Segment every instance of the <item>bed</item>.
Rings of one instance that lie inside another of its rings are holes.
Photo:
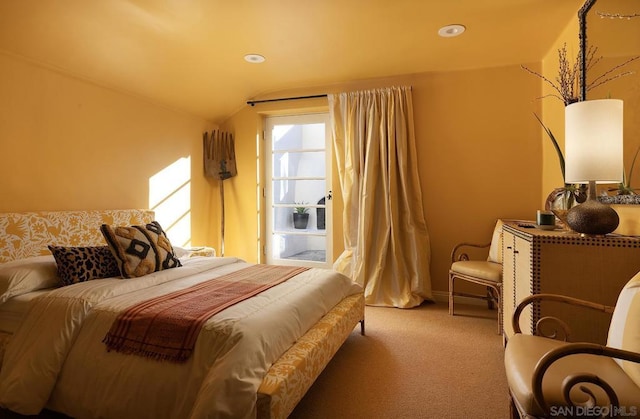
[[[106,210],[9,213],[0,214],[0,269],[23,264],[39,274],[27,275],[25,280],[0,294],[0,407],[26,415],[37,414],[43,407],[74,417],[154,417],[240,417],[283,418],[288,416],[354,328],[359,322],[364,335],[364,300],[361,287],[332,270],[309,269],[215,314],[204,323],[190,357],[182,362],[160,361],[156,359],[107,349],[103,341],[118,315],[133,305],[232,275],[254,266],[236,258],[196,257],[180,255],[181,266],[149,273],[130,279],[111,277],[58,286],[59,278],[52,285],[51,270],[58,271],[48,246],[105,246],[105,238],[100,225],[120,226],[143,225],[153,222],[154,212],[147,210]]]

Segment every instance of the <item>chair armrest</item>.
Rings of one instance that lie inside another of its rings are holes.
[[[520,301],[513,314],[512,321],[513,333],[522,333],[519,323],[521,313],[528,305],[536,301],[546,300],[549,301],[554,301],[586,308],[607,313],[613,313],[615,307],[605,305],[567,296],[555,294],[535,294],[526,297]],[[561,320],[554,317],[545,317],[540,319],[536,325],[536,332],[539,332],[539,326],[546,321],[552,321],[558,323],[562,328],[564,332],[566,340],[570,333],[569,326]]]
[[[451,253],[451,262],[471,260],[466,252],[457,253],[462,250],[466,247],[479,249],[486,248],[490,247],[491,243],[479,244],[463,242],[456,245],[453,249]]]
[[[546,418],[551,416],[550,408],[547,404],[543,396],[542,385],[544,375],[549,368],[555,361],[568,356],[578,354],[590,354],[602,356],[640,363],[640,354],[638,353],[591,343],[572,343],[551,350],[544,355],[538,362],[534,370],[532,381],[532,386],[534,399],[547,415]],[[575,403],[571,401],[570,394],[571,389],[575,386],[582,383],[592,383],[603,389],[609,398],[606,405],[619,406],[619,400],[614,388],[608,383],[596,375],[591,373],[576,371],[575,374],[568,375],[562,382],[562,390],[565,401],[570,404]],[[589,393],[592,400],[590,400],[595,406],[596,401],[593,393]]]

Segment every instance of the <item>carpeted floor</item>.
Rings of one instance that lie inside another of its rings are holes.
[[[366,336],[361,336],[358,328],[353,332],[292,414],[291,419],[335,418],[366,419],[405,418],[479,418],[496,419],[509,417],[508,391],[504,371],[502,337],[496,333],[497,326],[496,313],[483,307],[456,305],[456,316],[450,316],[446,304],[426,304],[410,310],[378,307],[365,307]]]

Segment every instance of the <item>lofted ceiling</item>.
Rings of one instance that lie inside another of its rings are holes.
[[[220,123],[238,110],[247,100],[264,97],[270,92],[327,85],[347,81],[434,71],[449,71],[536,62],[542,58],[571,19],[575,19],[583,0],[0,0],[0,51],[103,86],[140,97]],[[466,25],[467,31],[456,38],[441,38],[436,33],[441,26],[456,23]],[[263,54],[267,61],[261,64],[247,63],[242,57],[249,53]]]

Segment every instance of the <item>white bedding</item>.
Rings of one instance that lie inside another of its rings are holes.
[[[26,315],[29,305],[34,298],[47,292],[50,290],[39,290],[17,296],[10,299],[0,305],[0,332],[12,334],[17,330]]]
[[[104,279],[85,282],[57,289],[39,297],[8,345],[0,375],[0,406],[24,414],[37,414],[45,406],[73,417],[132,418],[173,418],[254,417],[257,388],[271,364],[330,309],[347,296],[361,291],[360,287],[344,276],[329,270],[311,269],[252,298],[235,305],[213,316],[205,325],[199,336],[194,353],[185,364],[161,362],[138,356],[107,352],[102,341],[118,312],[134,304],[248,266],[245,262],[232,258],[195,258],[185,261],[184,267],[162,271],[136,279]]]

